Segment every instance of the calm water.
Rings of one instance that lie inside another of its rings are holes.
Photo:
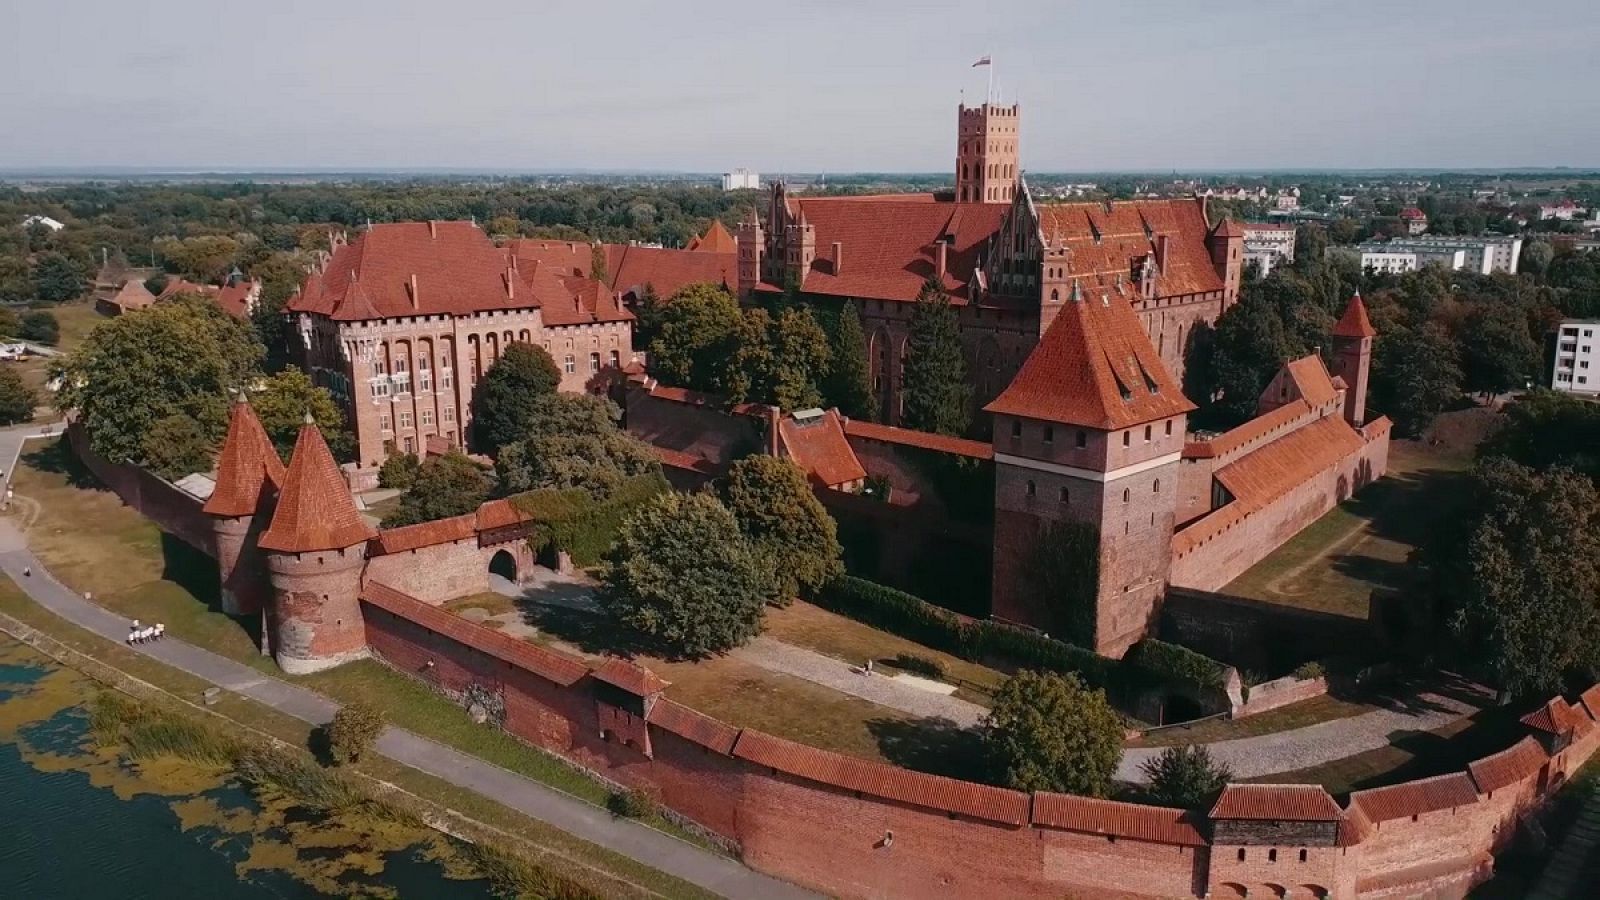
[[[416,897],[443,900],[487,897],[483,882],[447,878],[449,842],[432,834],[375,824],[331,822],[286,803],[264,805],[229,777],[171,760],[132,766],[90,741],[84,704],[94,689],[86,680],[0,635],[0,897],[42,900],[49,898],[292,898],[338,896]]]

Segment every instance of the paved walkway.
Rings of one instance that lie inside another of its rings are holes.
[[[968,701],[926,690],[879,675],[868,676],[849,664],[817,652],[765,637],[758,637],[731,652],[732,656],[767,670],[800,678],[891,708],[921,717],[947,719],[962,727],[976,726],[989,710]]]
[[[1431,731],[1476,711],[1493,700],[1491,694],[1480,692],[1448,695],[1424,691],[1404,698],[1391,707],[1282,732],[1205,744],[1214,758],[1229,765],[1237,778],[1252,778],[1311,767],[1389,745],[1395,732]],[[1135,783],[1146,782],[1140,766],[1166,748],[1130,748],[1125,750],[1115,778]]]
[[[519,812],[726,898],[810,898],[816,895],[677,838],[632,821],[615,817],[600,807],[405,730],[389,726],[376,744],[379,751],[391,759],[492,799]],[[330,721],[338,705],[326,697],[171,637],[156,643],[134,645],[133,649],[224,688],[313,725]],[[8,519],[0,519],[0,568],[37,603],[66,620],[118,643],[126,638],[128,620],[82,598],[56,580],[29,550],[23,537]],[[38,433],[36,428],[0,432],[0,457],[9,478],[23,434]]]

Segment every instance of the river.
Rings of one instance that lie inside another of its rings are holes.
[[[450,840],[425,829],[377,822],[343,822],[313,815],[289,802],[255,796],[229,774],[177,760],[129,763],[113,748],[98,747],[90,733],[86,706],[97,686],[85,677],[0,634],[0,896],[41,900],[103,900],[131,898],[303,898],[339,896],[408,897],[449,900],[489,897],[486,884],[463,872]]]

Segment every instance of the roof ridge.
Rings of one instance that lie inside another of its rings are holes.
[[[279,493],[279,500],[270,525],[257,542],[262,549],[296,553],[340,549],[363,543],[376,535],[375,531],[360,517],[351,494],[326,442],[314,422],[308,420],[300,429]]]

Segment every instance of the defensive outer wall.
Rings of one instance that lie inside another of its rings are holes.
[[[489,544],[467,554],[462,546],[507,537],[508,527],[466,534],[465,522],[440,528],[438,545],[419,543],[422,533],[368,562],[359,607],[368,649],[391,666],[478,710],[519,738],[616,783],[646,790],[672,811],[730,842],[751,867],[831,894],[850,898],[995,896],[1053,898],[1460,898],[1492,872],[1494,853],[1510,842],[1520,818],[1557,788],[1600,746],[1600,684],[1573,705],[1558,697],[1524,720],[1532,733],[1508,748],[1446,775],[1353,794],[1342,809],[1318,786],[1234,785],[1210,814],[1041,792],[1025,793],[934,776],[836,754],[717,721],[667,698],[653,672],[618,659],[592,664],[466,621],[435,607],[453,580],[440,580],[426,553],[432,549],[482,565]],[[182,540],[214,555],[210,525],[195,499],[146,473],[97,459],[75,440],[86,465],[130,505]],[[378,580],[373,569],[382,556],[392,557]]]

